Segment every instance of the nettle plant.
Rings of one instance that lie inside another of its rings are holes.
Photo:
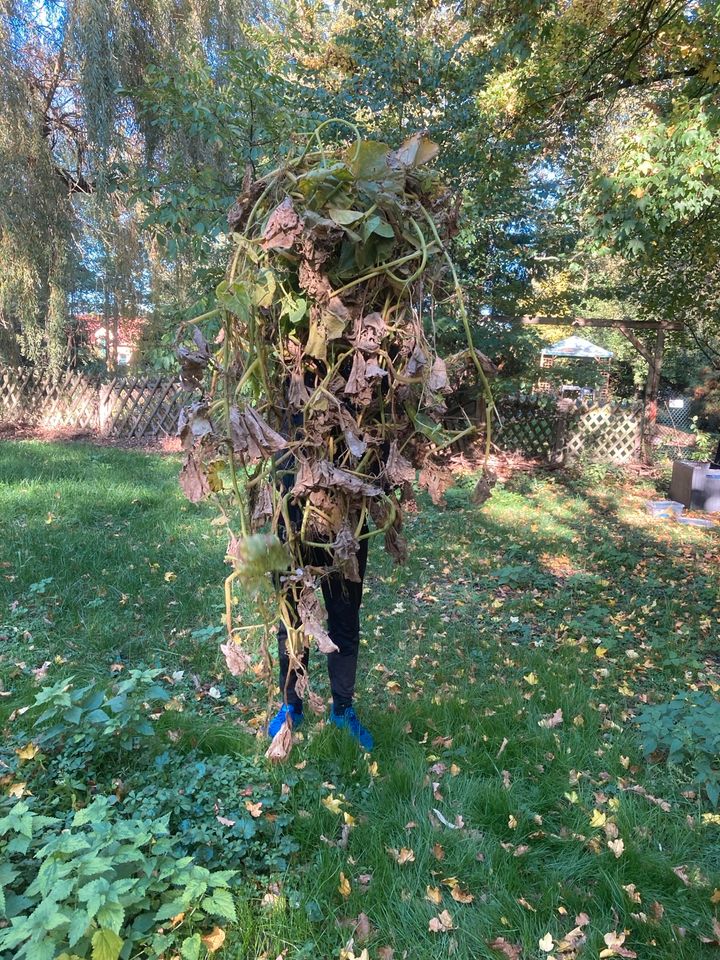
[[[127,677],[107,687],[91,684],[76,686],[73,677],[65,678],[52,686],[44,687],[36,696],[33,708],[44,708],[34,723],[40,731],[36,739],[39,746],[48,754],[61,753],[65,774],[87,769],[89,757],[99,758],[111,751],[133,749],[141,738],[152,736],[154,732],[150,715],[170,699],[168,692],[157,680],[162,671],[156,669],[140,670],[129,670]]]
[[[667,763],[679,767],[690,767],[694,772],[694,781],[706,794],[713,806],[717,806],[720,799],[720,703],[709,693],[698,691],[678,694],[667,703],[646,706],[638,716],[637,720],[643,739],[643,748],[647,757],[661,754]]]
[[[22,799],[0,821],[0,913],[6,925],[0,928],[0,960],[127,960],[134,955],[160,959],[171,949],[185,960],[198,960],[203,946],[201,930],[211,928],[219,921],[237,921],[230,885],[234,871],[213,872],[183,854],[179,839],[169,833],[168,816],[157,819],[123,818],[115,809],[115,798],[98,797],[87,807],[71,814],[69,820],[39,815]]]

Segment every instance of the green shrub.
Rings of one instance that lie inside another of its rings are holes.
[[[203,757],[195,753],[183,756],[166,753],[157,758],[151,784],[144,777],[144,785],[130,790],[124,801],[124,808],[143,818],[169,817],[169,826],[178,836],[183,849],[199,863],[215,863],[241,870],[250,875],[287,870],[289,856],[299,848],[288,832],[293,817],[285,810],[285,802],[267,780],[266,768],[262,761],[253,757],[241,758],[222,756]]]
[[[713,806],[717,806],[720,799],[720,703],[707,692],[680,693],[667,703],[647,706],[642,710],[637,719],[643,739],[643,748],[647,757],[659,753],[668,764],[680,767],[690,767],[694,772],[694,782],[705,791]]]
[[[237,921],[230,884],[234,872],[212,872],[184,854],[180,840],[170,834],[167,816],[157,819],[123,818],[115,808],[116,799],[99,796],[89,806],[63,818],[37,815],[28,802],[20,800],[0,822],[0,915],[10,924],[0,930],[0,959],[5,960],[52,960],[60,955],[65,960],[128,960],[142,948],[144,957],[156,958],[173,948],[186,960],[198,960],[202,943],[199,928],[210,928],[218,921]]]
[[[150,715],[169,699],[169,694],[157,681],[161,670],[130,670],[127,677],[106,687],[90,684],[76,687],[73,677],[64,678],[54,685],[42,688],[35,698],[32,709],[43,708],[34,725],[39,731],[35,739],[48,758],[48,775],[72,790],[88,790],[88,781],[97,777],[97,770],[108,759],[117,767],[118,751],[130,754],[144,738],[152,737],[154,730]]]

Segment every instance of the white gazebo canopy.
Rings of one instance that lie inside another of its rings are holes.
[[[613,358],[613,352],[594,344],[580,336],[571,336],[541,350],[541,356],[586,358],[599,360]]]

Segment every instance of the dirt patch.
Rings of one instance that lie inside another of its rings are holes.
[[[155,453],[176,453],[180,451],[180,439],[173,436],[165,436],[154,439],[144,438],[127,438],[107,437],[86,429],[79,429],[68,427],[46,427],[26,422],[0,422],[0,440],[52,442],[88,442],[98,446],[140,450]]]

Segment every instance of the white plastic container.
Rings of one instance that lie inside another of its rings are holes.
[[[673,500],[663,500],[661,501],[646,501],[646,507],[647,511],[652,517],[660,519],[676,519],[681,516],[685,508],[684,504]]]

